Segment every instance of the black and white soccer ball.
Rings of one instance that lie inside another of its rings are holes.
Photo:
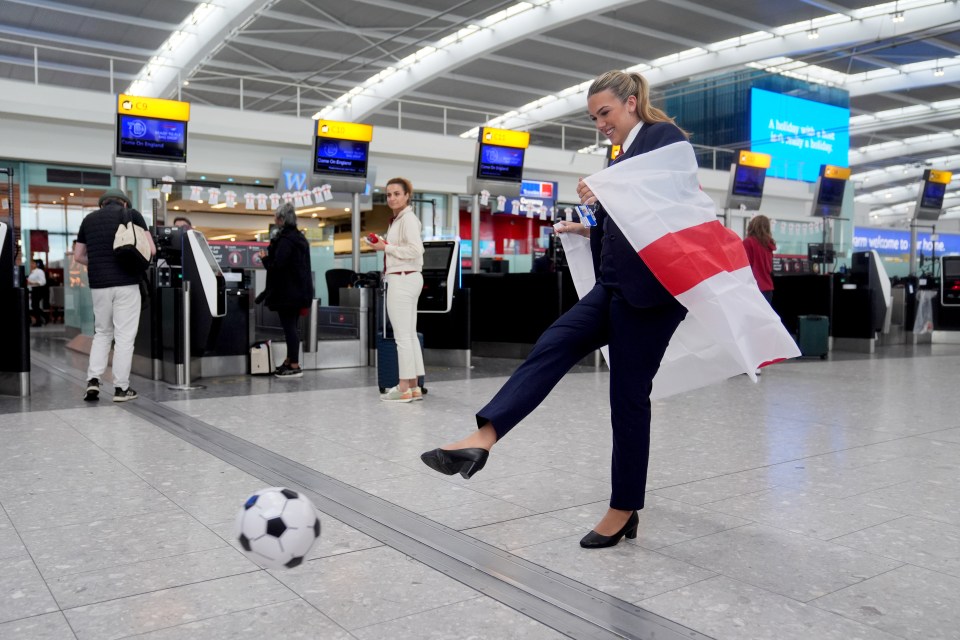
[[[320,535],[321,527],[316,509],[310,500],[299,492],[284,487],[271,487],[257,491],[246,500],[236,519],[236,533],[238,541],[247,557],[264,567],[273,569],[292,568],[300,565]]]

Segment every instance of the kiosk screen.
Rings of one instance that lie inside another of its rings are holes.
[[[731,191],[733,195],[749,197],[758,199],[762,197],[766,172],[766,168],[761,168],[742,165],[737,165],[734,176],[734,179]]]
[[[929,181],[924,182],[923,192],[920,203],[921,208],[938,210],[942,209],[946,188],[947,184]]]
[[[485,144],[481,144],[480,147],[477,174],[477,179],[487,179],[521,183],[522,179],[523,162],[525,150],[521,148],[507,147]]]
[[[118,156],[182,162],[186,160],[186,122],[127,115],[118,115],[118,135],[116,152]]]
[[[835,262],[835,251],[832,243],[828,243],[825,245],[822,243],[808,243],[808,261],[820,263],[820,262],[831,263]]]
[[[368,153],[369,142],[364,142],[321,137],[315,137],[315,153],[314,174],[349,176],[362,178],[367,176]]]
[[[820,188],[817,197],[817,204],[832,207],[840,207],[842,204],[847,180],[822,177],[820,183]]]
[[[423,262],[423,271],[443,271],[445,274],[451,262],[454,247],[452,243],[448,245],[429,245],[424,247]]]

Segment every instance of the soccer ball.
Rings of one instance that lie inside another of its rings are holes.
[[[272,487],[257,491],[246,500],[236,519],[236,536],[247,557],[264,567],[273,569],[292,568],[300,565],[320,535],[321,526],[315,507],[307,497],[291,489],[280,487]]]

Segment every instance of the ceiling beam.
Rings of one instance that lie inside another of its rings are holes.
[[[732,47],[695,56],[641,71],[653,87],[695,76],[701,77],[707,74],[738,67],[751,62],[809,51],[810,42],[805,32],[799,32],[774,37],[737,47]],[[914,33],[927,32],[955,20],[955,3],[950,2],[908,10],[909,20],[900,24],[892,23],[888,14],[819,28],[818,48],[830,48],[854,45],[869,37],[871,41]],[[497,119],[497,126],[515,129],[530,128],[583,109],[586,102],[586,88],[576,90],[571,89],[567,94],[542,106],[531,108],[515,116]],[[885,90],[879,78],[875,83],[866,80],[855,87],[865,94]],[[684,7],[691,4],[686,0],[672,0],[672,4]],[[917,84],[921,82],[920,76],[916,76]],[[933,78],[933,74],[928,71],[927,75]]]
[[[178,24],[163,22],[139,17],[131,15],[104,11],[47,0],[4,0],[11,3],[26,5],[40,10],[64,13],[99,20],[112,22],[130,26],[138,26],[168,32],[172,32],[178,28]]]
[[[352,97],[341,96],[324,117],[335,120],[362,121],[368,114],[376,112],[385,104],[429,81],[488,53],[506,47],[540,33],[569,24],[586,16],[615,9],[632,3],[626,0],[595,0],[588,4],[581,0],[556,0],[546,5],[538,5],[476,32],[463,39],[435,52],[384,78]]]
[[[274,5],[278,0],[233,0],[210,5],[214,9],[198,24],[187,24],[190,20],[190,15],[179,28],[186,36],[173,50],[166,50],[162,47],[153,53],[160,63],[149,63],[138,73],[138,78],[128,90],[146,97],[167,97],[176,93],[182,80],[188,78],[195,69],[209,59],[222,45],[251,21],[262,11]]]
[[[67,45],[86,48],[98,51],[106,51],[115,54],[126,54],[146,59],[154,55],[155,51],[151,49],[122,45],[106,40],[101,41],[29,29],[21,28],[0,24],[0,34],[5,34],[53,43],[62,46]]]

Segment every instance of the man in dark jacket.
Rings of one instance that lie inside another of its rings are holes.
[[[74,260],[88,266],[88,280],[92,295],[95,320],[95,333],[91,349],[87,376],[88,380],[84,401],[95,401],[99,399],[100,379],[107,366],[111,343],[115,343],[113,361],[114,403],[135,399],[138,395],[129,384],[135,338],[138,330],[141,305],[139,285],[143,273],[128,271],[115,256],[113,243],[118,227],[123,221],[125,214],[136,225],[146,230],[147,226],[140,212],[131,208],[130,200],[122,190],[108,188],[98,200],[100,209],[82,219],[75,246]],[[147,233],[152,256],[156,251],[152,236]]]

